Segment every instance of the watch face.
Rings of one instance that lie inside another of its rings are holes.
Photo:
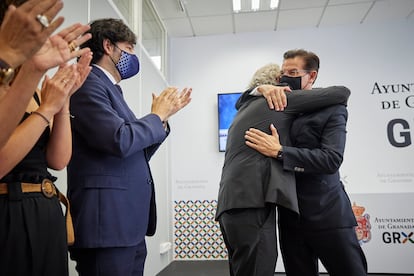
[[[0,59],[0,84],[4,85],[8,85],[13,79],[15,74],[15,70],[7,63],[4,61]]]
[[[4,85],[7,85],[13,80],[15,73],[14,69],[10,68],[6,69],[4,69],[0,70],[0,83]]]
[[[284,159],[283,158],[283,152],[284,151],[280,150],[277,155],[277,159],[280,160]]]

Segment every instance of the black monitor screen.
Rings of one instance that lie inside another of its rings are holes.
[[[218,123],[219,145],[219,152],[225,152],[227,138],[228,130],[234,118],[237,111],[235,105],[238,99],[242,93],[238,92],[239,93],[224,93],[218,94]]]

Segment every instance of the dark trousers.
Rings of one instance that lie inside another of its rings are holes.
[[[68,275],[68,268],[67,241],[66,236],[65,221],[61,206],[57,197],[47,198],[41,193],[22,193],[20,183],[13,183],[8,185],[9,194],[4,195],[0,195],[0,276],[64,276]]]
[[[136,246],[128,247],[102,248],[70,248],[70,256],[72,260],[76,261],[76,269],[80,276],[142,276],[143,274],[145,260],[147,253],[145,241],[144,239],[141,243]]]
[[[322,230],[310,230],[301,228],[283,227],[280,224],[279,229],[281,251],[287,276],[318,276],[318,260],[319,258],[327,270],[330,276],[362,276],[367,275],[367,263],[363,252],[359,244],[353,227]]]
[[[275,271],[277,256],[276,217],[276,209],[274,205],[269,205],[267,208],[235,209],[224,212],[219,219],[220,227],[227,249],[231,276],[273,276]]]

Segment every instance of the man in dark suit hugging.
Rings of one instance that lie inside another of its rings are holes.
[[[276,206],[288,210],[297,216],[299,209],[296,192],[294,171],[284,170],[281,152],[270,156],[266,156],[246,145],[245,134],[251,127],[269,133],[269,124],[278,127],[280,141],[285,145],[290,145],[289,131],[293,121],[302,113],[315,111],[333,105],[346,103],[350,93],[348,89],[340,86],[317,89],[311,93],[305,90],[297,90],[286,94],[288,104],[282,113],[269,108],[265,98],[252,96],[256,93],[254,87],[259,85],[262,90],[272,90],[278,82],[280,73],[279,66],[270,63],[256,72],[249,88],[241,97],[236,106],[239,110],[229,130],[224,163],[220,184],[216,217],[219,222],[228,253],[231,276],[270,276],[274,275],[277,257],[276,220]],[[287,85],[276,87],[283,92],[292,91]]]
[[[265,156],[276,157],[285,171],[295,172],[299,211],[300,215],[288,208],[283,207],[279,208],[279,226],[281,251],[287,276],[319,275],[318,270],[318,258],[331,276],[363,276],[367,274],[367,265],[365,256],[358,242],[354,229],[356,222],[348,196],[340,179],[339,170],[343,158],[346,136],[347,110],[345,105],[335,105],[323,108],[311,113],[305,112],[297,117],[292,124],[290,134],[292,145],[286,144],[283,140],[278,126],[272,126],[270,135],[258,129],[249,130],[246,135],[247,145]],[[294,95],[296,89],[305,89],[309,95],[318,91],[312,88],[318,74],[319,66],[319,59],[317,55],[302,49],[287,51],[284,56],[280,81],[289,84]],[[274,87],[270,89],[263,87],[262,91],[266,98],[275,98],[283,94],[280,88]]]

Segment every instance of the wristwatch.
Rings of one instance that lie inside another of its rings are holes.
[[[11,68],[11,66],[4,61],[0,59],[0,85],[9,85],[9,84],[13,79],[15,75],[15,69]]]
[[[281,147],[276,156],[276,159],[279,160],[283,160],[283,148]]]

